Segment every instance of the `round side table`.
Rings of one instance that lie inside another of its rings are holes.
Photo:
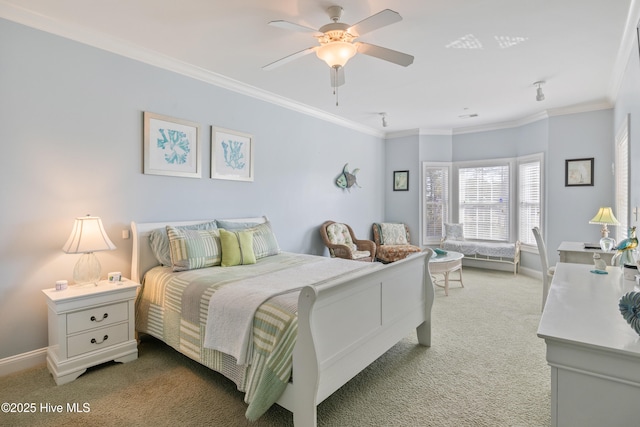
[[[447,251],[447,254],[443,255],[433,256],[429,262],[429,268],[435,285],[444,288],[446,297],[448,296],[449,286],[449,282],[452,281],[460,282],[461,286],[464,288],[462,280],[462,259],[465,254],[453,251]],[[439,280],[434,277],[434,274],[444,274],[444,284],[442,285]],[[459,277],[458,279],[450,279],[449,274],[455,271],[458,271]]]

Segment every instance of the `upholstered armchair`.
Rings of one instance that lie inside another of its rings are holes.
[[[376,250],[376,246],[373,241],[357,239],[353,231],[349,225],[332,221],[325,221],[320,228],[320,233],[325,244],[328,247],[331,257],[337,257],[347,259],[370,262],[375,261]]]
[[[411,244],[409,229],[405,224],[379,223],[373,223],[373,235],[376,246],[376,256],[377,260],[386,263],[397,261],[405,258],[413,253],[422,252],[419,247]]]

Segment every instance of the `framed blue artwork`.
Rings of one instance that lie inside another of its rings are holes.
[[[197,123],[148,112],[144,112],[144,174],[176,176],[180,177],[201,178],[201,162],[200,125]]]
[[[211,136],[211,178],[218,179],[245,181],[254,181],[254,139],[252,135],[232,130],[216,127],[212,127]]]

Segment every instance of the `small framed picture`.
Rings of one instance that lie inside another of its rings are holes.
[[[227,129],[212,127],[211,138],[211,178],[218,179],[245,181],[254,181],[254,139],[252,135]]]
[[[594,158],[583,158],[581,159],[567,159],[565,167],[565,186],[594,186]]]
[[[405,171],[394,171],[393,176],[393,191],[409,191],[409,171],[407,170]]]
[[[201,172],[200,124],[144,111],[144,174],[163,175],[182,177],[201,178]]]

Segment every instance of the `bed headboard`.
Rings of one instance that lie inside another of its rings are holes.
[[[131,280],[140,283],[145,273],[152,268],[159,264],[152,251],[149,241],[149,236],[152,230],[165,227],[168,225],[176,226],[191,225],[212,220],[192,220],[190,221],[170,221],[147,223],[141,223],[131,222],[131,228],[133,236],[132,261],[131,270]],[[264,223],[268,221],[266,216],[260,217],[252,217],[224,219],[224,221],[235,222],[241,222]]]

